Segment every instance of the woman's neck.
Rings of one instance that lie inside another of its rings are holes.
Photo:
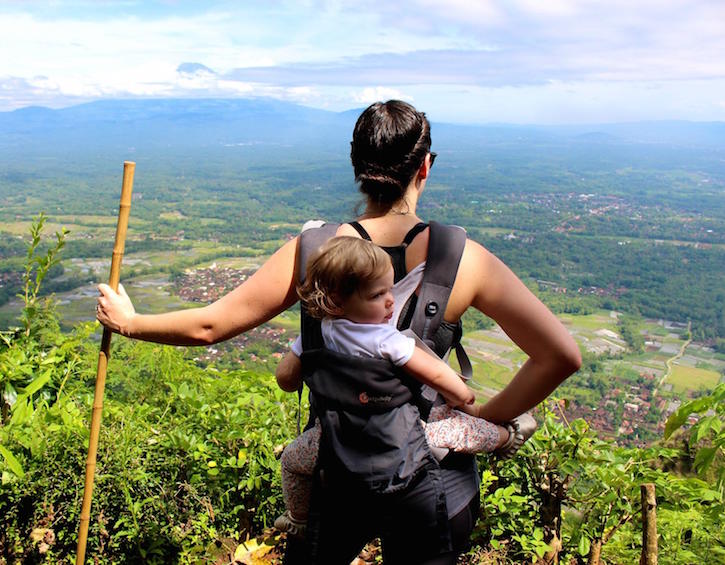
[[[412,190],[409,188],[404,197],[399,201],[390,206],[382,206],[372,202],[368,202],[363,214],[359,219],[364,219],[377,218],[385,216],[404,216],[417,217],[416,213],[417,199],[417,190]]]
[[[379,218],[392,216],[399,217],[401,216],[417,218],[417,216],[414,210],[410,210],[403,207],[380,208],[372,205],[368,205],[359,219],[363,220],[366,219]]]

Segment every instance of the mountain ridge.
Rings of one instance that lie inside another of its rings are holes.
[[[99,100],[59,109],[33,106],[0,113],[0,148],[48,149],[59,145],[66,149],[124,145],[138,147],[190,147],[258,142],[324,146],[348,137],[362,108],[335,112],[270,98],[188,98]],[[678,146],[725,147],[725,122],[695,122],[671,120],[609,124],[557,125],[528,125],[496,123],[481,125],[468,125],[433,122],[432,126],[437,140],[510,142],[533,141],[538,143],[605,144],[665,144]]]

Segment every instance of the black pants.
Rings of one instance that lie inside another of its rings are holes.
[[[318,528],[310,528],[311,542],[288,538],[283,565],[348,565],[368,541],[380,536],[385,565],[455,565],[457,557],[470,547],[469,539],[478,515],[479,497],[475,496],[465,508],[442,525],[439,520],[441,484],[435,476],[425,472],[419,481],[404,492],[394,495],[372,495],[368,492],[355,493],[348,488],[327,487],[316,491],[313,501],[319,519]]]

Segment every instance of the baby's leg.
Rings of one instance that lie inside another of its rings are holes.
[[[468,453],[491,452],[505,443],[508,438],[509,434],[507,429],[477,417],[471,416],[448,406],[435,406],[431,411],[425,430],[426,439],[431,446],[451,449],[456,452]]]
[[[283,494],[286,507],[294,518],[300,520],[307,520],[312,483],[312,476],[317,460],[321,431],[319,420],[314,427],[304,432],[285,448],[281,457],[281,470]]]

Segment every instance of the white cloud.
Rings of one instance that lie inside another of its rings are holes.
[[[535,16],[549,18],[555,17],[557,18],[574,15],[579,12],[583,2],[577,2],[574,0],[549,0],[545,1],[535,0],[515,0],[514,5],[518,8],[520,12]]]
[[[216,84],[220,91],[229,93],[230,96],[239,95],[251,95],[255,89],[254,85],[237,81],[218,80]]]
[[[377,101],[383,101],[393,99],[404,100],[410,102],[414,101],[413,97],[407,95],[396,89],[380,86],[375,87],[367,87],[362,90],[352,94],[352,98],[354,102],[362,104],[370,104]]]
[[[663,94],[660,101],[649,98],[647,111],[659,109],[661,117],[680,114],[676,101],[684,108],[704,108],[703,94],[694,90],[696,84],[720,84],[725,77],[725,3],[720,0],[611,0],[606,3],[589,0],[406,0],[384,3],[374,0],[279,0],[269,3],[220,3],[156,4],[103,2],[8,3],[0,0],[0,110],[35,104],[56,106],[103,97],[156,96],[267,96],[340,109],[392,97],[426,102],[451,114],[484,116],[477,99],[466,100],[461,91],[484,93],[503,107],[520,104],[518,115],[532,116],[531,107],[544,114],[541,98],[556,104],[556,96],[581,115],[594,113],[596,100],[606,100],[599,110],[605,118],[611,110],[612,83],[639,100],[647,82],[657,85]],[[718,103],[709,101],[713,116],[722,116]],[[458,100],[456,108],[449,103],[451,97]]]

